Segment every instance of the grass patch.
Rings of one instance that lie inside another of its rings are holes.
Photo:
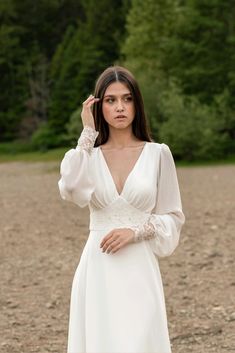
[[[209,166],[226,165],[235,164],[235,155],[230,155],[225,158],[216,160],[205,160],[187,161],[182,160],[180,161],[176,161],[176,166],[179,167],[190,167],[205,166]]]
[[[31,144],[27,142],[19,141],[14,141],[10,142],[0,143],[0,155],[7,154],[11,155],[12,154],[20,153],[29,152],[33,150]]]
[[[4,162],[23,161],[27,162],[48,161],[61,161],[64,155],[71,147],[65,147],[57,148],[46,151],[33,151],[28,148],[28,146],[24,148],[17,149],[17,144],[13,144],[13,146],[8,146],[1,144],[0,145],[0,162]]]
[[[45,151],[33,151],[31,144],[20,141],[14,141],[12,142],[4,143],[0,143],[0,162],[23,161],[27,162],[48,161],[61,161],[64,155],[68,150],[72,148],[71,146],[64,147],[52,149]],[[231,164],[235,164],[235,155],[231,155],[223,159],[218,160],[214,160],[182,161],[176,161],[176,167],[188,167],[205,166],[222,165]]]
[[[30,142],[18,140],[10,142],[0,143],[0,162],[23,161],[27,162],[48,161],[61,161],[64,155],[71,147],[71,146],[56,148],[48,150],[42,151],[44,150],[35,150]]]

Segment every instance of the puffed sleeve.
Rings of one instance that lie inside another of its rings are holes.
[[[182,211],[182,207],[179,186],[174,161],[169,147],[165,144],[161,144],[161,152],[159,166],[158,182],[156,204],[154,209],[147,221],[147,222],[140,226],[131,228],[135,231],[134,242],[145,240],[150,241],[151,247],[155,254],[160,257],[168,256],[173,253],[179,242],[179,239],[182,226],[185,221],[185,217]]]
[[[92,177],[92,169],[91,156],[95,141],[98,135],[98,131],[88,126],[84,126],[84,128],[78,140],[76,148],[71,149],[67,152],[65,154],[60,166],[60,173],[61,177],[58,183],[60,194],[63,199],[74,203],[81,207],[85,207],[90,202],[91,196],[94,191],[95,185],[94,181]]]

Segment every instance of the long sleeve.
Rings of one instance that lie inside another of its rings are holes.
[[[94,191],[95,185],[92,176],[91,154],[94,146],[95,141],[98,135],[98,131],[88,126],[85,126],[78,140],[78,143],[75,149],[71,149],[67,152],[65,154],[60,166],[60,173],[61,177],[58,183],[60,194],[62,199],[73,202],[81,207],[85,207],[90,202],[91,196]]]
[[[181,228],[185,221],[184,215],[182,211],[181,199],[180,194],[177,177],[174,161],[170,150],[168,146],[162,143],[161,148],[161,153],[159,167],[157,199],[155,208],[149,217],[147,222],[138,227],[132,227],[135,233],[134,240],[136,242],[144,240],[150,241],[151,246],[155,254],[161,257],[168,256],[174,251],[178,244],[180,235]]]

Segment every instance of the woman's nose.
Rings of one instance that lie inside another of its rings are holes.
[[[118,100],[117,105],[117,111],[123,111],[124,109],[123,104],[121,100]]]

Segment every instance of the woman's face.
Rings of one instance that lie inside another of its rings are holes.
[[[132,94],[128,86],[120,82],[114,82],[108,86],[104,94],[102,105],[102,110],[104,118],[111,128],[112,127],[118,129],[123,129],[129,127],[134,119],[135,115],[135,108],[133,99]]]

